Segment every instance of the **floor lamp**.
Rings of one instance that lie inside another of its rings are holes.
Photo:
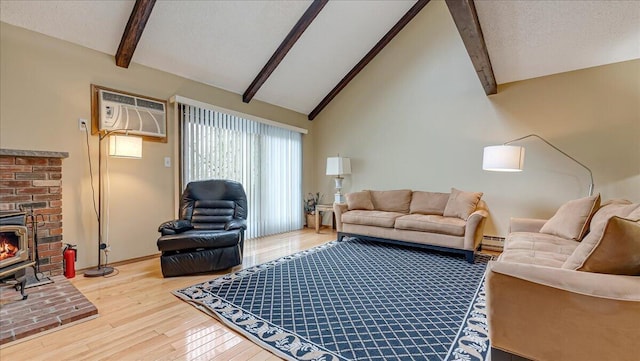
[[[336,192],[334,196],[334,203],[344,203],[344,198],[341,192],[342,186],[343,175],[351,174],[351,169],[350,158],[347,158],[338,156],[336,157],[327,157],[326,175],[336,175],[335,184]]]
[[[536,134],[531,134],[503,143],[503,145],[491,146],[484,147],[483,160],[483,169],[490,171],[513,172],[522,171],[525,151],[524,147],[509,145],[510,144],[531,137],[537,138],[565,156],[578,164],[584,168],[589,172],[590,179],[589,196],[593,195],[594,184],[592,172],[589,168],[543,138]]]
[[[135,136],[129,136],[126,130],[113,130],[103,133],[99,133],[98,168],[98,213],[97,217],[98,223],[98,264],[97,268],[87,270],[83,273],[85,277],[95,277],[104,276],[113,273],[114,269],[105,265],[102,265],[101,258],[102,251],[107,248],[106,243],[103,243],[102,234],[102,185],[103,181],[102,172],[102,140],[109,136],[109,156],[122,158],[137,159],[142,159],[142,138]],[[124,133],[126,134],[112,134],[115,133]]]

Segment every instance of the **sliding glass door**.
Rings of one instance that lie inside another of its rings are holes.
[[[181,176],[182,190],[189,181],[209,179],[230,179],[242,183],[247,194],[249,208],[247,238],[259,237],[302,228],[304,222],[302,208],[302,135],[298,132],[221,112],[179,103],[181,142]]]

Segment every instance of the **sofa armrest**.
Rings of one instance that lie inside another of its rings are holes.
[[[490,338],[493,347],[534,360],[635,360],[637,343],[640,338],[640,287],[640,277],[590,273],[535,265],[492,261],[487,268],[486,278],[487,310]]]
[[[345,203],[334,203],[333,206],[333,210],[336,222],[336,228],[337,232],[341,232],[342,230],[342,222],[341,218],[342,214],[348,210],[348,205]]]
[[[483,209],[478,209],[471,214],[467,219],[465,227],[464,244],[464,249],[469,250],[476,250],[478,247],[482,240],[485,221],[488,216],[488,212]]]
[[[510,218],[510,222],[509,233],[516,232],[530,232],[539,233],[542,226],[548,221],[544,219],[524,218]]]

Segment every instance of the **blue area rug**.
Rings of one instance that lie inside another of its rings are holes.
[[[337,241],[173,292],[177,296],[219,319],[227,325],[282,358],[291,360],[485,360],[489,346],[485,309],[484,276],[488,256],[476,256],[475,264],[468,264],[463,257],[413,248],[353,239]]]

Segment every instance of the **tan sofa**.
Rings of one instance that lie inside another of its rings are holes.
[[[451,193],[426,192],[407,190],[372,191],[367,190],[346,195],[347,203],[335,203],[334,210],[339,240],[347,236],[398,243],[407,243],[434,249],[450,251],[465,254],[467,261],[473,263],[475,251],[479,248],[482,238],[485,221],[488,214],[485,203],[480,200],[482,193],[465,192],[453,188]]]
[[[510,233],[506,239],[504,250],[498,260],[489,262],[486,279],[488,325],[492,349],[492,361],[511,360],[560,360],[564,361],[637,360],[640,343],[640,205],[622,200],[614,200],[600,206],[600,197],[596,196],[570,202],[562,206],[550,221],[531,219],[511,219]]]

